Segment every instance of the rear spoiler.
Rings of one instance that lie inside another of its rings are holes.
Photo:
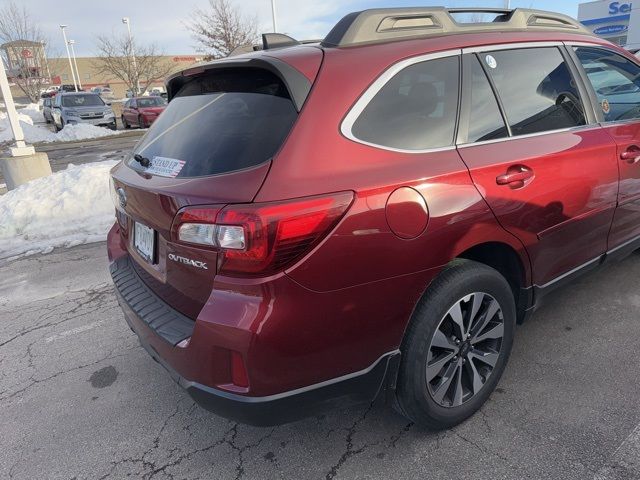
[[[185,84],[194,76],[198,76],[214,70],[232,68],[259,68],[267,70],[279,77],[285,85],[298,112],[300,111],[311,89],[311,83],[305,75],[287,63],[276,58],[264,55],[252,57],[230,57],[199,65],[177,73],[167,78],[165,82],[168,102],[181,88]]]

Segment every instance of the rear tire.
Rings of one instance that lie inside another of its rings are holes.
[[[510,285],[499,272],[483,264],[466,260],[457,260],[436,278],[417,306],[403,341],[397,393],[397,407],[404,415],[417,424],[432,429],[444,429],[459,424],[473,414],[483,405],[495,388],[506,366],[512,346],[516,320],[515,302]]]

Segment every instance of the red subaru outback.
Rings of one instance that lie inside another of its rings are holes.
[[[516,326],[535,310],[550,291],[577,276],[640,247],[640,67],[636,58],[591,34],[574,20],[558,14],[524,9],[485,11],[486,23],[464,23],[469,10],[410,8],[360,11],[344,17],[321,43],[304,45],[277,35],[264,36],[264,49],[193,67],[167,80],[169,106],[125,161],[111,171],[118,220],[107,237],[111,272],[126,319],[148,352],[205,408],[243,422],[264,425],[289,421],[339,402],[369,401],[381,395],[413,421],[436,429],[452,426],[467,418],[487,400],[505,370]]]

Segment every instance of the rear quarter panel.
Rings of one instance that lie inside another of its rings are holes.
[[[402,42],[406,54],[399,59],[397,44],[327,51],[315,85],[289,138],[276,158],[256,201],[265,201],[347,190],[355,191],[356,199],[345,218],[328,238],[304,259],[287,271],[292,278],[308,288],[318,291],[329,291],[440,267],[473,245],[487,241],[506,243],[519,253],[529,282],[529,262],[521,243],[500,227],[491,211],[471,181],[468,171],[455,148],[429,153],[402,153],[365,145],[349,140],[340,133],[340,126],[346,113],[372,82],[390,66],[403,58],[425,53],[424,43]],[[402,186],[412,187],[425,198],[429,212],[429,222],[425,232],[410,240],[399,238],[389,227],[386,216],[386,204],[392,192]],[[442,44],[443,49],[450,49],[450,42],[434,39]]]

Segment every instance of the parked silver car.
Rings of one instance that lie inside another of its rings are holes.
[[[49,97],[47,97],[43,99],[43,105],[42,112],[44,119],[47,124],[49,124],[53,122],[52,110],[53,98]]]
[[[109,105],[104,102],[99,94],[84,92],[74,92],[70,93],[61,93],[56,96],[53,103],[52,110],[53,123],[57,131],[61,130],[67,124],[89,123],[93,125],[106,127],[115,130],[116,128],[116,120],[113,111]]]

